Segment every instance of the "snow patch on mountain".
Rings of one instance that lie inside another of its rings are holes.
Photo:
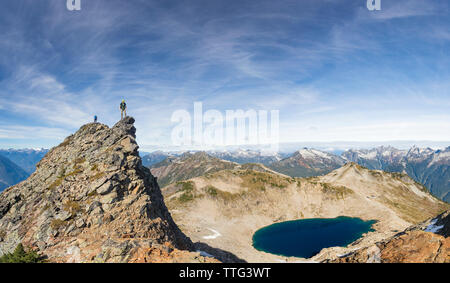
[[[438,232],[445,226],[443,225],[439,225],[441,226],[436,225],[436,224],[438,220],[436,219],[434,219],[426,228],[424,231],[427,232],[437,233]]]
[[[447,152],[447,150],[443,152],[438,152],[434,154],[432,159],[428,166],[429,167],[437,163],[444,163],[450,164],[450,149],[449,147]]]

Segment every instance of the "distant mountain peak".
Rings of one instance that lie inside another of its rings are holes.
[[[240,164],[253,163],[260,163],[266,165],[268,165],[274,162],[281,160],[285,155],[278,153],[270,153],[263,151],[254,150],[248,149],[239,149],[232,151],[209,151],[208,154],[212,156],[216,157],[220,159],[238,163]]]
[[[277,172],[294,177],[306,177],[322,175],[329,173],[329,172],[342,166],[346,162],[343,158],[326,152],[314,149],[304,148],[297,151],[291,156],[273,163],[269,165],[269,168]]]
[[[298,156],[300,155],[304,158],[325,158],[329,159],[336,158],[337,156],[324,151],[308,148],[306,148],[306,147],[302,149],[293,154]]]
[[[26,149],[14,149],[0,150],[0,155],[6,157],[27,172],[27,175],[31,175],[35,171],[36,167],[35,167],[38,162],[43,158],[48,151],[47,149],[30,149],[24,148]]]

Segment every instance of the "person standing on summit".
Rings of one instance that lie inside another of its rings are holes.
[[[123,101],[120,103],[121,116],[121,120],[127,116],[126,109],[127,111],[127,104],[126,106],[125,100],[121,100]]]

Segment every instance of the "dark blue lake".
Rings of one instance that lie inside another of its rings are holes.
[[[357,218],[345,217],[341,216],[336,218],[330,219],[319,218],[311,219],[306,219],[277,223],[263,228],[255,232],[253,239],[253,246],[258,250],[274,254],[285,256],[291,256],[309,258],[319,253],[321,249],[330,247],[341,246],[346,246],[362,237],[363,234],[373,230],[372,225],[377,222],[375,220],[367,221]]]

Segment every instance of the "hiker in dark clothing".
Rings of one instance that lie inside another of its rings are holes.
[[[97,123],[97,116],[95,114],[94,119],[94,123]]]
[[[123,101],[122,99],[121,105],[120,103],[121,116],[121,120],[127,116],[126,109],[127,111],[127,106],[124,99]]]

